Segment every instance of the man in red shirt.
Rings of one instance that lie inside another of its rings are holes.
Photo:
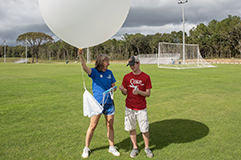
[[[140,62],[138,57],[136,56],[132,56],[129,60],[127,66],[129,65],[132,70],[133,71],[125,75],[123,79],[122,84],[119,88],[123,95],[127,95],[126,99],[125,118],[125,130],[130,132],[130,137],[133,145],[133,149],[130,154],[130,157],[136,157],[139,152],[138,149],[136,137],[136,123],[138,120],[139,127],[143,137],[145,145],[145,151],[148,157],[153,157],[153,153],[151,151],[149,147],[149,125],[147,112],[146,105],[146,97],[150,96],[152,86],[150,76],[140,70]]]

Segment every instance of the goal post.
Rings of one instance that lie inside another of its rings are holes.
[[[203,68],[216,67],[212,65],[204,60],[201,55],[199,49],[199,45],[197,44],[185,44],[185,53],[183,53],[183,44],[174,43],[160,42],[159,41],[158,48],[158,60],[157,64],[159,68],[181,69],[198,68]]]
[[[139,59],[142,64],[157,64],[159,68],[181,69],[200,68],[204,68],[217,67],[212,65],[204,60],[200,53],[199,46],[198,44],[185,44],[185,53],[183,53],[183,44],[174,43],[160,42],[158,44],[158,54],[142,54],[138,55]]]

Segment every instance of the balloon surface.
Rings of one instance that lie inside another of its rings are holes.
[[[55,35],[66,42],[78,48],[84,48],[94,46],[99,44],[109,39],[120,29],[124,22],[128,14],[130,6],[130,0],[39,0],[39,5],[42,16],[45,22]]]

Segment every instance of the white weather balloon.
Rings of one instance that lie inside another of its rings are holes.
[[[130,0],[39,0],[39,5],[42,16],[44,20],[47,25],[53,32],[57,36],[61,39],[74,46],[80,48],[84,48],[96,45],[102,43],[110,38],[120,29],[124,22],[128,14],[130,6]]]

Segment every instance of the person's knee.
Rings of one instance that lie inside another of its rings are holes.
[[[136,130],[134,129],[130,131],[130,135],[136,135]]]
[[[94,131],[96,129],[97,125],[95,124],[90,124],[89,129],[89,130]]]
[[[113,130],[114,129],[113,124],[114,123],[108,123],[108,121],[106,125],[108,129]]]
[[[145,131],[147,132],[142,132],[143,135],[149,135],[149,131]]]

